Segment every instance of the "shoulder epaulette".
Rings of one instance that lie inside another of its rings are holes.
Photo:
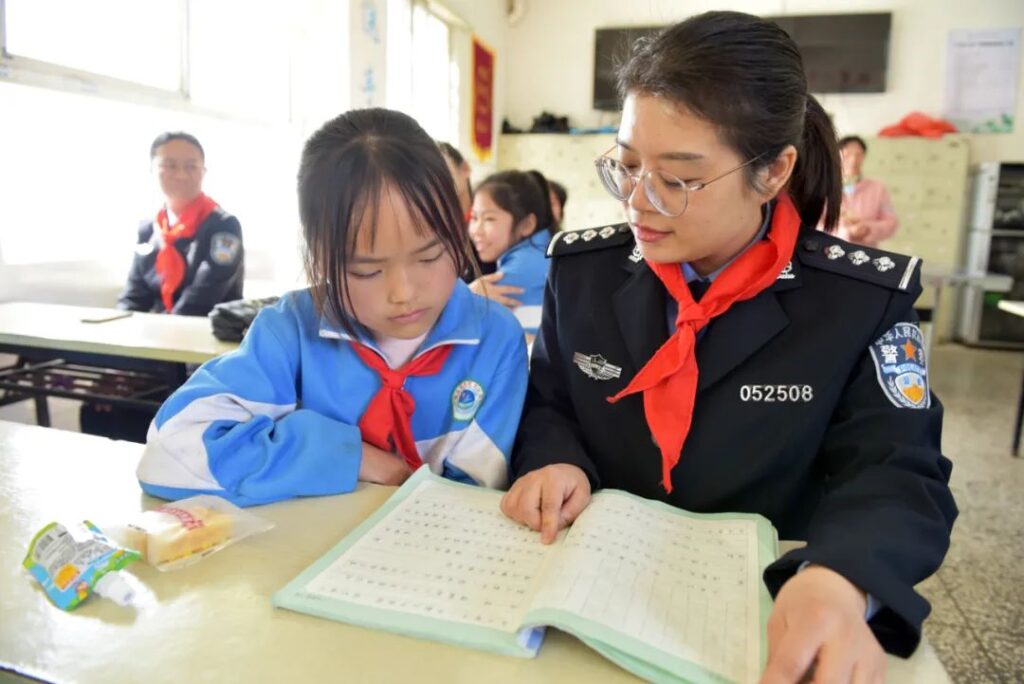
[[[893,289],[904,291],[910,287],[915,272],[921,263],[920,258],[853,244],[823,232],[816,232],[812,234],[802,233],[797,241],[796,250],[800,262],[807,266],[825,270]]]
[[[548,257],[580,253],[622,245],[632,241],[633,237],[628,224],[622,223],[587,229],[562,231],[557,232],[550,241],[546,253]]]

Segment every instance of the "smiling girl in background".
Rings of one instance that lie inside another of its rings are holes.
[[[472,289],[512,309],[528,335],[535,335],[540,322],[543,291],[548,269],[546,250],[552,234],[553,219],[547,181],[539,171],[503,171],[490,176],[475,188],[469,230],[470,237],[482,262],[497,262],[497,272],[480,278],[471,285]]]

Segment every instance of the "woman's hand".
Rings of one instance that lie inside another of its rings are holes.
[[[841,575],[825,567],[812,565],[789,579],[778,593],[768,623],[768,662],[760,684],[787,684],[812,680],[809,671],[812,667],[814,682],[861,683],[884,682],[886,667],[885,653],[867,625],[865,614],[867,602],[865,594]]]
[[[479,295],[484,296],[511,309],[521,306],[521,302],[509,296],[524,293],[523,288],[509,285],[501,285],[497,284],[505,275],[500,272],[481,276],[468,285],[470,290]]]
[[[403,458],[397,455],[386,452],[363,441],[362,448],[362,456],[359,471],[358,479],[367,482],[385,485],[401,485],[411,475],[411,471]]]
[[[584,471],[577,466],[568,464],[554,464],[532,471],[518,480],[504,496],[501,503],[501,510],[508,517],[541,532],[541,543],[550,544],[555,538],[558,531],[572,523],[590,502],[591,494],[590,483]]]

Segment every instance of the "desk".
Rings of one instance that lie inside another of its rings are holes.
[[[1019,457],[1019,449],[1021,438],[1021,429],[1024,422],[1024,378],[1022,378],[1022,388],[1018,403],[1013,435],[1012,440],[1012,454]],[[999,309],[1020,317],[1024,317],[1024,301],[999,300],[998,305]]]
[[[164,574],[138,562],[128,568],[155,594],[150,603],[139,609],[122,608],[104,599],[90,600],[70,614],[54,608],[20,564],[32,535],[50,520],[90,518],[100,526],[121,520],[157,502],[141,494],[133,474],[142,446],[38,427],[0,422],[0,627],[0,666],[45,679],[106,684],[121,682],[277,682],[336,681],[517,683],[636,682],[635,678],[565,634],[550,630],[536,660],[499,656],[347,625],[270,607],[270,597],[375,510],[394,489],[366,484],[349,495],[291,500],[253,509],[277,524],[272,531],[245,540],[188,568]],[[923,643],[911,660],[889,659],[890,681],[932,684],[950,681],[929,644]]]
[[[942,294],[947,287],[959,287],[968,286],[994,292],[1008,292],[1012,288],[1013,280],[1011,276],[993,273],[952,270],[940,267],[931,267],[926,263],[922,269],[921,280],[924,287],[934,287],[934,297],[932,312],[931,329],[926,341],[925,359],[931,361],[932,339],[941,334],[942,329],[940,325]]]
[[[7,390],[18,393],[3,403],[32,397],[36,399],[37,423],[48,425],[47,396],[62,396],[72,398],[102,398],[124,405],[158,406],[164,395],[185,381],[185,364],[198,364],[235,348],[237,344],[218,341],[212,334],[209,320],[205,317],[172,316],[165,314],[135,313],[119,319],[127,312],[109,309],[48,304],[11,302],[0,304],[0,353],[16,354],[25,366],[0,372],[0,382],[8,382]],[[138,391],[112,397],[96,391],[95,387],[123,383],[126,377]],[[111,320],[89,323],[82,319]],[[120,373],[108,373],[104,369],[117,369]]]

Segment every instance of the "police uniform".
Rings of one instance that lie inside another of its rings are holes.
[[[765,515],[783,538],[808,540],[805,548],[787,553],[764,572],[772,595],[805,561],[831,567],[868,593],[881,606],[869,623],[885,650],[906,656],[916,647],[930,605],[912,589],[938,567],[948,547],[950,530],[957,510],[947,483],[952,465],[940,452],[942,405],[928,389],[923,346],[913,305],[921,291],[918,259],[853,245],[805,226],[800,232],[793,257],[773,285],[749,300],[739,302],[706,326],[696,348],[699,377],[692,423],[668,492],[661,486],[662,459],[646,422],[640,393],[609,404],[669,337],[666,290],[641,257],[627,225],[597,228],[589,241],[583,231],[557,233],[548,250],[553,262],[546,288],[542,324],[533,350],[529,390],[512,460],[514,478],[551,463],[573,463],[585,471],[593,488],[617,488],[696,512],[744,511]]]
[[[186,267],[184,279],[174,295],[174,305],[171,313],[185,315],[206,316],[216,303],[241,299],[244,274],[244,251],[239,220],[218,207],[201,224],[193,238],[179,238],[174,244],[184,258]],[[140,224],[134,259],[125,288],[118,300],[118,308],[146,312],[162,312],[166,310],[160,295],[161,279],[156,270],[156,257],[162,246],[160,232],[155,229],[153,220]]]

